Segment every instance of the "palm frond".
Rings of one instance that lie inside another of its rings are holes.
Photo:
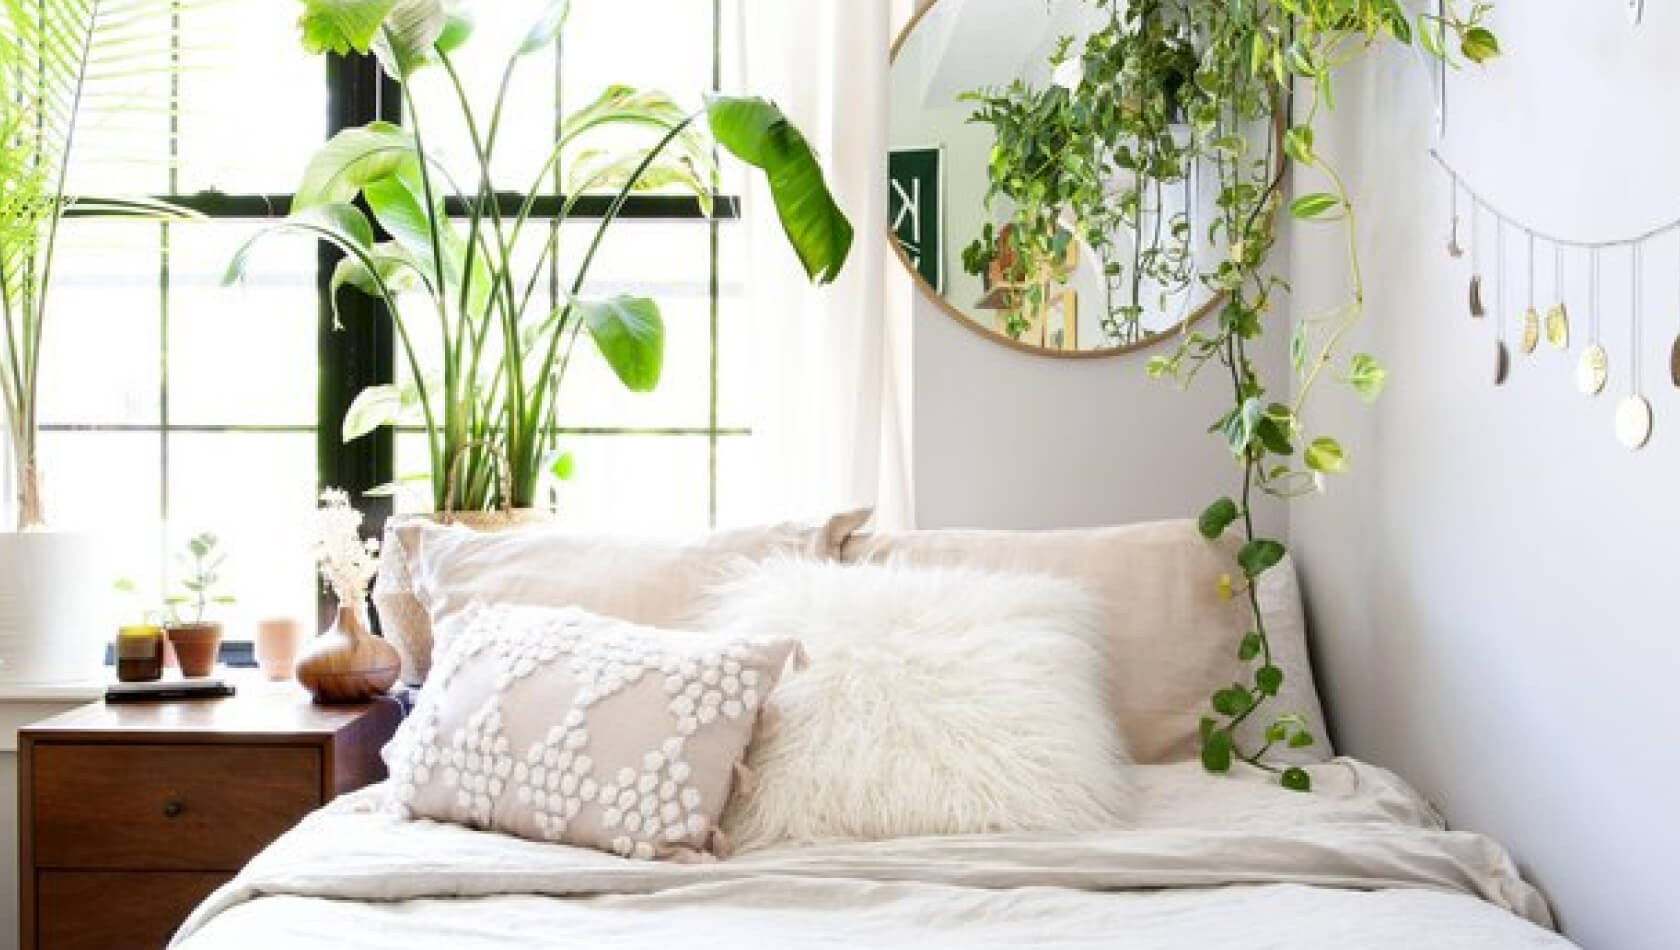
[[[177,29],[181,15],[201,0],[0,0],[0,316],[4,320],[0,357],[0,393],[4,396],[20,479],[33,489],[39,363],[59,224],[76,200],[67,181],[78,141],[103,117],[123,122],[129,110],[123,106],[145,87],[144,77],[165,75],[179,64]],[[179,217],[179,211],[146,199],[90,199],[88,211],[129,217]],[[20,527],[39,522],[39,511],[20,511]]]

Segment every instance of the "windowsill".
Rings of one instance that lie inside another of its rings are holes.
[[[75,683],[55,684],[0,684],[0,702],[23,703],[50,703],[54,702],[75,703],[91,702],[103,697],[107,683],[102,679]]]

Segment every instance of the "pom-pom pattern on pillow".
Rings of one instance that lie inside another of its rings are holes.
[[[428,686],[391,745],[391,802],[398,812],[536,839],[585,846],[645,860],[712,850],[718,820],[761,708],[796,644],[769,638],[724,638],[643,627],[573,608],[479,607],[439,657]]]
[[[800,639],[810,665],[783,678],[746,762],[755,780],[737,792],[723,818],[723,831],[742,852],[786,841],[1113,828],[1131,814],[1126,751],[1108,700],[1100,606],[1078,583],[1044,575],[774,560],[749,569],[714,590],[707,626],[739,635],[775,632]]]

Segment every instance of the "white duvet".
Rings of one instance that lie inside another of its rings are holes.
[[[924,950],[991,947],[1350,950],[1569,947],[1551,928],[1547,906],[1494,841],[1475,834],[1445,830],[1428,805],[1389,772],[1345,758],[1314,768],[1315,793],[1284,792],[1259,774],[1211,778],[1193,764],[1139,767],[1139,812],[1131,827],[1098,834],[941,837],[770,849],[710,864],[647,863],[428,822],[404,822],[379,811],[379,788],[339,800],[281,838],[194,913],[172,945],[191,950],[327,945],[342,948],[708,948],[747,950],[800,947],[897,948]]]

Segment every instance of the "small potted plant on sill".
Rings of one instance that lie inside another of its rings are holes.
[[[222,622],[206,619],[211,605],[224,606],[235,603],[233,596],[213,592],[220,581],[219,571],[227,556],[219,551],[219,541],[214,534],[202,533],[188,539],[186,550],[176,555],[187,572],[181,583],[184,593],[168,596],[165,601],[170,614],[165,631],[185,677],[208,676],[214,668],[223,634]],[[182,619],[188,611],[192,619]]]

